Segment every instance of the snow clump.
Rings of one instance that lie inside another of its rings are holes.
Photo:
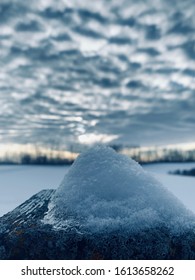
[[[69,170],[61,184],[53,196],[50,203],[48,212],[43,221],[50,224],[57,228],[70,228],[74,227],[83,232],[123,231],[134,232],[160,226],[172,226],[180,220],[184,221],[189,213],[178,199],[176,198],[155,179],[145,171],[138,163],[126,156],[117,153],[112,149],[102,145],[98,145],[91,148],[79,156]]]

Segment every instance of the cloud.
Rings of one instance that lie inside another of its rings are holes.
[[[195,87],[195,69],[194,65],[195,53],[194,33],[195,25],[192,0],[182,1],[169,1],[157,0],[154,8],[153,1],[131,1],[103,0],[93,3],[89,0],[81,1],[74,0],[70,2],[60,1],[31,1],[28,4],[20,0],[10,1],[1,1],[0,8],[0,40],[1,53],[0,86],[1,92],[0,101],[1,142],[39,142],[43,144],[54,143],[60,146],[64,143],[77,143],[84,135],[98,139],[99,135],[107,135],[109,140],[130,143],[144,144],[152,142],[157,143],[186,141],[195,137],[194,122],[193,94]]]

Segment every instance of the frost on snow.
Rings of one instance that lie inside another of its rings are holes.
[[[134,232],[149,228],[160,226],[174,227],[174,225],[184,224],[191,215],[180,202],[177,198],[176,198],[156,180],[143,170],[141,166],[133,160],[123,155],[117,154],[113,149],[100,145],[92,148],[79,156],[72,166],[59,187],[53,196],[49,205],[49,210],[44,219],[44,223],[49,223],[56,227],[70,228],[75,227],[82,231],[92,232],[111,231],[123,231]]]

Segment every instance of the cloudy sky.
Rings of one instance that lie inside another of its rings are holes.
[[[69,1],[61,0],[41,0],[37,1],[9,0],[0,0],[0,143],[28,143],[64,147],[74,143],[88,144],[98,141],[107,142],[112,141],[125,144],[152,145],[191,142],[195,141],[195,0],[94,0],[73,0]]]

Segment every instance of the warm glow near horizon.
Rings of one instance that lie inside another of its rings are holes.
[[[73,151],[53,149],[51,149],[44,147],[31,144],[16,144],[9,143],[5,144],[0,144],[0,157],[1,159],[13,157],[14,160],[18,162],[20,161],[20,156],[23,155],[28,154],[34,157],[41,155],[42,156],[48,156],[49,158],[53,158],[57,157],[61,158],[65,158],[74,160],[74,159],[80,154]],[[195,142],[190,142],[192,143],[184,143],[167,145],[159,146],[146,146],[133,148],[133,147],[123,148],[122,153],[129,155],[130,150],[138,151],[139,152],[143,152],[159,150],[160,151],[164,149],[170,150],[175,149],[185,151],[195,150]],[[91,135],[88,140],[86,135],[85,139],[84,136],[81,140],[81,143],[85,144],[92,145],[96,143],[96,137],[93,135]],[[109,141],[100,141],[108,144]],[[109,139],[105,139],[103,136],[104,140],[107,140]]]
[[[33,157],[40,156],[38,155],[44,156],[48,156],[49,158],[53,158],[58,157],[62,159],[65,158],[73,160],[78,156],[78,153],[62,150],[58,150],[46,148],[40,146],[36,146],[32,144],[13,144],[9,143],[11,144],[0,144],[0,158],[6,158],[6,157],[10,158],[10,156],[14,156],[13,157],[18,163],[20,160],[20,156],[26,154],[30,155]]]

